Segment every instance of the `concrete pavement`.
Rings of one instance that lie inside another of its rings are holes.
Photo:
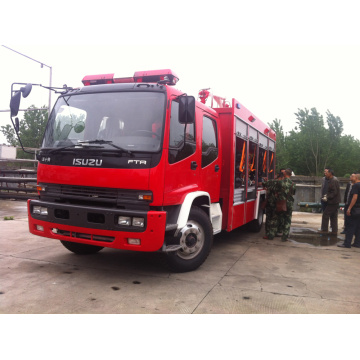
[[[62,313],[179,314],[214,314],[269,313],[284,314],[315,313],[326,314],[331,313],[360,314],[360,298],[359,273],[360,249],[344,249],[336,247],[336,239],[321,237],[313,232],[320,226],[321,214],[294,213],[291,240],[283,244],[278,237],[273,240],[262,240],[263,232],[256,234],[240,229],[215,236],[214,246],[206,262],[197,271],[180,274],[170,273],[164,265],[161,253],[138,253],[120,250],[106,249],[95,255],[80,256],[69,252],[58,241],[31,235],[28,230],[25,202],[0,200],[0,314],[21,313]],[[13,216],[14,220],[3,221],[5,216]],[[339,229],[342,225],[342,217],[339,215]]]

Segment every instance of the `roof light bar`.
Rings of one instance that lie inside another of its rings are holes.
[[[85,86],[101,84],[124,83],[132,83],[151,82],[164,84],[169,85],[175,85],[179,80],[178,76],[170,69],[161,70],[141,71],[135,72],[133,77],[124,77],[126,78],[115,77],[114,74],[89,75],[84,77],[82,81]]]

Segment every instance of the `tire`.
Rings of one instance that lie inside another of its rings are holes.
[[[103,249],[103,247],[79,243],[72,242],[68,241],[63,241],[61,240],[62,245],[70,251],[76,254],[81,255],[93,254],[98,252]]]
[[[186,272],[195,270],[204,263],[210,252],[213,242],[213,232],[212,225],[209,218],[204,211],[197,207],[193,207],[190,212],[186,226],[181,231],[181,236],[180,243],[183,247],[182,249],[172,252],[167,253],[167,260],[170,270],[174,272]]]
[[[249,230],[256,233],[261,231],[263,224],[263,219],[264,211],[259,205],[258,214],[258,218],[253,220],[249,223]]]

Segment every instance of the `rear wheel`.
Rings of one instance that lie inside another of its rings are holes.
[[[70,251],[76,254],[83,255],[96,253],[103,249],[103,247],[79,243],[72,242],[68,241],[63,241],[61,240],[62,245]]]
[[[195,207],[190,210],[189,218],[185,227],[181,231],[180,245],[182,246],[182,249],[172,252],[167,253],[168,264],[171,270],[175,272],[185,272],[195,270],[205,261],[209,254],[213,243],[213,235],[212,226],[209,217],[200,208]]]
[[[250,231],[255,232],[260,232],[261,228],[262,228],[263,222],[264,210],[259,206],[258,214],[258,218],[253,220],[249,223],[249,227]]]

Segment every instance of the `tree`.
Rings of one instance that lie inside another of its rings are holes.
[[[323,116],[319,114],[315,107],[309,111],[308,109],[302,110],[298,109],[298,113],[295,113],[297,119],[297,123],[299,128],[298,139],[301,146],[299,149],[302,153],[297,152],[301,160],[305,162],[308,172],[312,175],[319,175],[326,164],[325,157],[328,156],[328,152],[329,146],[327,142],[327,136],[324,124]]]
[[[359,170],[360,166],[359,158],[360,148],[360,141],[355,139],[351,136],[342,136],[343,128],[342,120],[338,116],[334,116],[328,109],[326,113],[326,125],[322,115],[314,107],[310,110],[306,109],[300,109],[295,113],[297,120],[297,125],[294,129],[290,131],[289,135],[284,137],[280,120],[276,119],[270,125],[277,134],[277,164],[282,163],[284,168],[288,166],[293,169],[296,174],[322,176],[324,167],[331,167],[335,172],[337,176],[342,176],[348,173]]]
[[[359,158],[360,150],[360,141],[356,139],[350,135],[345,135],[340,138],[338,143],[334,151],[333,159],[331,164],[337,176],[345,176],[345,174],[349,174],[360,171],[360,162]]]
[[[33,105],[27,109],[24,114],[24,119],[20,121],[19,131],[19,135],[22,143],[24,147],[37,148],[41,147],[42,140],[48,118],[48,111],[46,106],[41,107],[44,110],[29,110],[31,109],[35,109],[35,105]],[[12,126],[7,125],[5,126],[1,126],[1,131],[5,137],[8,143],[13,146],[21,146]],[[19,151],[18,156],[22,158],[31,158],[32,155],[24,153],[23,151]]]
[[[283,130],[283,127],[280,120],[276,118],[276,119],[269,123],[268,124],[271,129],[275,131],[276,135],[276,170],[277,174],[279,172],[281,168],[286,168],[290,166],[290,161],[289,152],[287,151],[286,142],[286,137]]]
[[[341,119],[335,116],[328,110],[326,115],[328,127],[326,129],[323,116],[314,107],[310,110],[306,109],[300,109],[295,113],[297,120],[297,127],[289,133],[288,148],[290,152],[291,162],[298,173],[309,175],[322,175],[323,169],[326,167],[335,160],[336,146],[338,145],[343,129],[343,125]]]

